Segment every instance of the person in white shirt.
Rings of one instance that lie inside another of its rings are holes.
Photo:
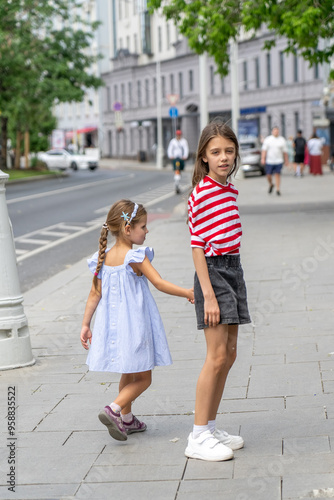
[[[280,196],[280,176],[283,165],[288,165],[288,152],[286,140],[281,136],[279,134],[279,128],[275,125],[272,130],[272,135],[265,138],[262,146],[261,161],[262,165],[265,165],[267,177],[269,184],[269,194],[273,191],[274,186],[272,180],[272,176],[275,176],[276,193]]]
[[[310,173],[313,175],[323,175],[322,168],[321,159],[323,143],[321,139],[320,140],[315,132],[309,140],[308,139],[307,145],[309,153],[310,161]]]
[[[171,140],[169,144],[167,152],[168,158],[172,160],[174,175],[175,190],[178,195],[180,193],[180,189],[181,171],[184,170],[185,161],[188,157],[189,153],[189,149],[187,140],[182,137],[182,131],[178,129],[176,132],[176,137]]]

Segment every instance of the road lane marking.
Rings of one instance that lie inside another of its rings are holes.
[[[57,224],[37,230],[14,239],[16,247],[26,243],[34,243],[40,246],[32,250],[21,249],[21,248],[16,249],[17,259],[18,263],[23,261],[44,251],[49,250],[63,243],[65,243],[75,238],[86,234],[101,227],[105,218],[105,214],[110,210],[110,205],[94,211],[100,216],[84,223],[80,226],[79,224],[61,222]],[[162,188],[158,188],[149,192],[139,194],[135,198],[139,203],[143,203],[146,208],[154,205],[175,195],[174,188],[174,184],[168,184]],[[43,234],[50,237],[55,236],[56,238],[54,241],[38,239],[38,236]],[[185,192],[191,187],[188,184],[183,186]],[[173,190],[166,193],[166,189]],[[157,197],[152,199],[152,195]],[[61,238],[57,238],[60,234]]]
[[[67,192],[71,192],[82,189],[87,188],[91,188],[92,186],[96,186],[101,184],[105,184],[108,182],[114,182],[127,179],[133,178],[136,174],[129,174],[124,176],[108,179],[97,181],[90,183],[82,184],[75,186],[63,188],[51,191],[47,191],[42,193],[37,193],[32,195],[28,195],[13,199],[7,200],[7,205],[24,201],[32,200],[40,198],[47,196],[52,196]]]

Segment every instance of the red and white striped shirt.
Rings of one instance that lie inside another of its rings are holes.
[[[189,228],[191,235],[191,246],[202,248],[207,257],[226,254],[238,254],[239,252],[242,231],[237,202],[238,190],[230,183],[224,186],[207,175],[194,189],[188,201]]]

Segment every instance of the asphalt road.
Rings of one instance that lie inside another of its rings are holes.
[[[175,195],[171,171],[155,171],[125,170],[121,171],[101,169],[97,171],[83,171],[71,172],[68,177],[19,184],[7,185],[6,196],[9,215],[12,223],[16,250],[21,291],[25,292],[79,260],[93,253],[97,248],[100,228],[111,205],[120,198],[129,198],[146,205],[149,211],[149,223],[155,218],[169,215],[181,200],[179,195]],[[188,176],[183,176],[184,187],[188,193]]]

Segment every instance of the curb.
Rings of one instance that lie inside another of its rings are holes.
[[[27,177],[19,179],[8,180],[5,185],[14,184],[18,184],[36,181],[41,180],[54,179],[58,179],[64,177],[68,177],[70,173],[65,173],[63,172],[58,175],[44,175]]]

